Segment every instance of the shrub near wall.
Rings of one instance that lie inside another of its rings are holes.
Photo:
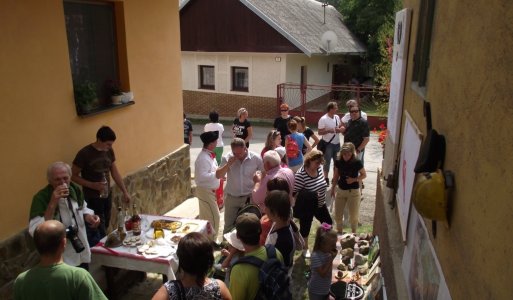
[[[220,117],[236,117],[238,108],[245,107],[249,112],[249,119],[264,119],[273,120],[276,116],[276,98],[238,95],[231,94],[213,93],[195,91],[189,91],[183,90],[183,100],[184,112],[188,115],[203,115],[208,116],[209,112],[214,109],[219,113]]]

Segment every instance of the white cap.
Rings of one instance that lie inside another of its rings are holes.
[[[280,158],[283,158],[285,156],[286,152],[286,151],[285,147],[281,146],[279,147],[278,147],[274,149],[280,156]]]
[[[241,251],[244,251],[244,247],[241,241],[237,238],[236,233],[237,235],[237,230],[235,229],[231,231],[225,234],[224,233],[224,237],[230,245],[231,245],[235,248]]]

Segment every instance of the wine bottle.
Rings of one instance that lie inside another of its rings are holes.
[[[132,232],[134,236],[139,236],[141,233],[141,218],[138,213],[135,202],[133,205],[133,214],[131,219],[132,223]]]

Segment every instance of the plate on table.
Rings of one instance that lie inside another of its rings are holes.
[[[195,231],[198,226],[198,224],[194,223],[187,223],[181,228],[180,232],[185,233],[187,233]]]
[[[161,228],[173,231],[175,231],[182,227],[182,222],[178,221],[173,221],[169,220],[159,219],[160,220],[156,220],[152,221],[151,226],[153,228],[155,228],[155,225],[161,225]]]
[[[176,234],[172,234],[170,238],[168,240],[173,244],[177,245],[181,239],[185,234],[181,233],[174,233]]]

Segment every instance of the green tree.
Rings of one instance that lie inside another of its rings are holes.
[[[395,18],[395,14],[401,7],[401,2],[397,0],[333,0],[334,4],[338,4],[337,8],[343,16],[344,22],[349,29],[363,42],[367,45],[367,59],[371,64],[374,71],[374,80],[375,84],[389,88],[391,72],[391,60],[393,45],[393,39]],[[382,106],[386,106],[386,102],[388,99],[388,92],[380,95],[375,95],[378,101],[382,103]]]

